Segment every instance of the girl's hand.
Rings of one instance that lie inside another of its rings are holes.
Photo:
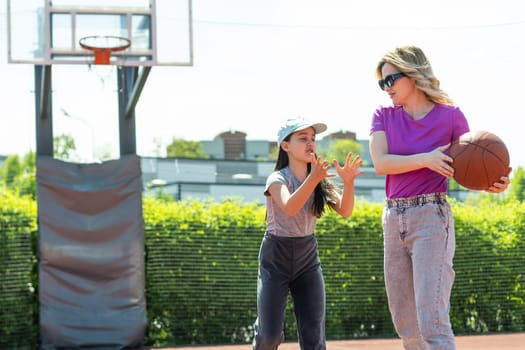
[[[335,175],[328,172],[331,168],[331,166],[328,161],[324,160],[319,156],[312,152],[311,159],[311,167],[310,176],[317,182],[321,181],[328,177],[334,177]]]
[[[360,168],[362,164],[362,160],[358,154],[352,160],[352,151],[347,155],[346,162],[342,168],[339,163],[335,158],[333,161],[335,167],[338,174],[345,183],[351,182],[357,177],[364,173]]]

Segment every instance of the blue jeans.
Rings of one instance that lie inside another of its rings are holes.
[[[296,238],[286,237],[280,237],[266,233],[262,241],[259,254],[259,268],[257,289],[257,310],[258,314],[255,324],[255,333],[253,344],[253,350],[275,350],[284,339],[283,329],[288,292],[290,292],[293,300],[294,311],[297,323],[299,342],[302,350],[326,350],[325,329],[325,289],[323,276],[317,249],[317,241],[314,235]]]
[[[453,258],[455,250],[455,234],[453,217],[449,203],[445,200],[445,195],[440,193],[393,200],[388,200],[383,213],[385,282],[390,311],[395,328],[403,343],[405,349],[414,350],[451,350],[456,348],[449,315],[451,289],[454,281]]]

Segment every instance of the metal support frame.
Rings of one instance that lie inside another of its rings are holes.
[[[131,154],[136,154],[136,139],[135,116],[135,108],[148,76],[151,69],[151,66],[144,66],[140,71],[138,67],[119,67],[117,71],[119,110],[119,123],[120,155]]]
[[[51,90],[52,72],[51,65],[35,65],[35,103],[36,125],[36,154],[53,156],[53,129],[52,106],[52,97]]]
[[[118,89],[119,123],[120,155],[136,154],[135,108],[151,70],[151,66],[144,66],[140,71],[138,67],[118,67],[117,72]],[[53,147],[53,128],[52,105],[52,69],[51,65],[35,65],[35,103],[36,125],[36,155],[42,155],[53,156],[54,152]]]
[[[151,66],[145,66],[140,72],[139,76],[138,76],[136,81],[130,94],[128,103],[126,107],[126,118],[130,118],[137,104],[141,93],[151,70]]]

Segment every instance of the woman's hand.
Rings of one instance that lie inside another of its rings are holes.
[[[499,181],[495,182],[491,187],[484,191],[491,193],[500,193],[506,190],[508,187],[510,183],[510,179],[507,174],[507,176],[502,176]],[[513,169],[509,167],[509,175],[512,170]]]
[[[425,161],[426,167],[448,178],[453,177],[454,173],[454,168],[450,165],[453,161],[453,158],[445,154],[444,151],[450,147],[450,143],[439,147],[432,151],[425,154]]]

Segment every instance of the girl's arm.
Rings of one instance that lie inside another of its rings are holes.
[[[331,177],[336,176],[327,172],[332,167],[327,161],[323,161],[320,156],[318,158],[312,153],[311,171],[303,182],[294,193],[290,193],[286,185],[279,183],[272,184],[269,188],[268,191],[278,206],[290,216],[295,216],[303,207],[319,182],[327,177]]]
[[[351,151],[347,156],[345,164],[342,168],[338,161],[334,159],[334,164],[337,172],[343,181],[344,185],[343,191],[338,200],[332,207],[337,213],[346,218],[350,217],[352,214],[355,202],[354,179],[364,173],[364,171],[359,169],[362,164],[362,160],[358,154],[353,160]]]

